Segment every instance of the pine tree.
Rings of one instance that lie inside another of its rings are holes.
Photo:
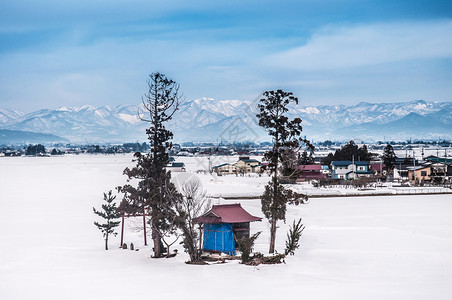
[[[388,144],[384,149],[383,157],[382,158],[388,172],[388,173],[392,172],[393,169],[395,164],[396,158],[396,156],[393,148],[392,145]]]
[[[118,234],[114,230],[120,223],[120,221],[114,221],[120,217],[120,213],[117,210],[116,203],[112,202],[115,200],[116,196],[112,196],[112,191],[110,190],[107,195],[105,192],[103,200],[106,201],[106,204],[102,204],[102,211],[98,211],[93,207],[94,213],[104,219],[106,223],[101,224],[95,221],[94,225],[98,227],[98,229],[102,231],[103,235],[105,238],[105,250],[108,250],[108,241],[109,235],[113,234],[115,236]]]
[[[302,233],[305,227],[304,226],[301,222],[302,222],[302,219],[300,218],[297,223],[293,222],[293,224],[289,229],[287,236],[286,244],[285,255],[294,255],[295,251],[295,250],[299,248],[299,241]]]
[[[162,257],[161,240],[163,234],[172,234],[177,228],[177,221],[176,204],[180,202],[182,198],[171,181],[171,173],[165,169],[169,161],[168,151],[173,145],[169,142],[173,136],[172,132],[166,129],[164,124],[170,120],[179,107],[179,102],[181,98],[179,94],[179,85],[174,81],[159,73],[152,73],[147,81],[148,89],[142,99],[146,115],[139,114],[142,121],[148,122],[150,126],[146,131],[150,144],[150,150],[148,154],[135,153],[136,167],[124,169],[124,174],[128,176],[128,181],[139,179],[137,186],[127,184],[117,189],[124,194],[121,210],[130,213],[141,213],[149,215],[154,247],[154,257]]]
[[[291,203],[297,204],[307,199],[307,196],[295,193],[293,191],[285,189],[280,183],[278,177],[278,168],[282,160],[283,151],[290,149],[297,149],[304,144],[312,151],[313,147],[309,141],[300,137],[302,131],[301,118],[295,118],[291,121],[286,115],[290,103],[298,104],[298,98],[294,97],[292,92],[277,91],[265,91],[263,97],[258,105],[259,113],[256,115],[259,121],[259,125],[265,128],[273,140],[273,146],[271,150],[265,153],[264,159],[269,162],[268,167],[272,174],[272,179],[265,188],[263,195],[261,196],[262,210],[265,216],[270,221],[270,240],[269,253],[274,253],[275,249],[276,232],[278,220],[285,220],[286,204]]]

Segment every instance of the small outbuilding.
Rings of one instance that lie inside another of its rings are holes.
[[[203,234],[203,250],[220,251],[234,256],[236,252],[235,238],[239,239],[243,237],[250,237],[250,222],[261,221],[262,218],[253,216],[243,209],[240,204],[225,204],[223,205],[214,205],[208,212],[201,216],[194,219],[194,223],[202,224]]]

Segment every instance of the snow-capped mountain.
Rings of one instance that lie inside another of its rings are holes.
[[[25,113],[16,110],[6,109],[1,109],[0,107],[0,124],[4,124],[19,118],[23,116],[24,114]]]
[[[452,138],[452,102],[429,102],[417,99],[417,101],[394,103],[361,103],[351,106],[340,105],[332,106],[292,106],[289,115],[303,119],[304,128],[303,132],[309,139],[320,140],[344,140],[354,138],[366,140],[401,140],[409,138],[420,139]],[[143,110],[136,105],[94,107],[86,105],[81,107],[62,107],[55,109],[44,109],[27,114],[12,110],[0,109],[0,129],[17,130],[52,134],[69,139],[72,143],[89,143],[146,141],[145,128],[149,125],[139,119],[138,113],[145,117]],[[208,98],[182,102],[172,121],[168,124],[168,128],[173,131],[175,142],[190,141],[259,141],[268,140],[266,133],[258,126],[256,118],[257,104],[249,101],[231,100],[216,100]]]

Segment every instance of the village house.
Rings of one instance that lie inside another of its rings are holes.
[[[217,173],[218,175],[235,174],[236,174],[236,169],[235,164],[231,164],[226,163],[216,166],[213,167],[213,171]]]
[[[452,167],[445,163],[438,163],[440,162],[432,163],[430,160],[426,162],[420,162],[416,161],[409,164],[399,164],[394,166],[394,179],[401,181],[409,181],[414,184],[417,184],[425,182],[432,182],[441,183],[450,182],[452,177]]]
[[[219,165],[213,167],[214,172],[220,175],[233,174],[238,174],[257,173],[261,172],[261,163],[255,159],[251,159],[247,156],[240,156],[238,161],[234,164],[230,164],[226,163]]]
[[[175,172],[184,172],[186,171],[185,166],[186,165],[182,162],[171,162],[166,166],[166,170],[168,171]]]
[[[448,164],[452,163],[452,158],[443,157],[439,157],[431,155],[427,157],[426,156],[425,160],[428,161],[436,163],[443,163]]]
[[[301,181],[301,182],[305,181],[316,180],[323,180],[325,179],[325,175],[323,173],[322,165],[316,164],[312,164],[314,165],[301,165],[297,166],[297,170],[299,175],[297,181]]]
[[[422,165],[414,166],[409,166],[407,167],[408,173],[408,178],[410,182],[415,183],[420,183],[431,180],[431,163],[427,163]]]
[[[447,173],[448,165],[444,163],[435,163],[431,164],[431,177],[432,181],[437,182],[443,182],[447,181]]]
[[[394,180],[401,181],[408,181],[409,177],[408,176],[408,170],[407,168],[412,166],[413,165],[400,164],[399,165],[395,165],[393,171],[393,176]]]
[[[385,171],[386,165],[381,161],[373,161],[369,163],[374,176],[382,176],[387,175],[387,172]]]
[[[370,163],[366,161],[333,161],[331,164],[331,179],[354,179],[362,177],[371,177],[372,173]]]
[[[260,172],[261,168],[261,165],[259,161],[255,159],[251,159],[247,156],[241,156],[237,162],[235,163],[235,167],[238,172],[241,173],[256,173]]]

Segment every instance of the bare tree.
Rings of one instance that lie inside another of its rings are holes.
[[[203,189],[198,178],[192,178],[183,183],[181,190],[183,196],[182,200],[177,207],[177,209],[181,222],[179,222],[179,226],[183,233],[184,237],[183,244],[186,252],[189,254],[191,262],[197,262],[200,258],[201,242],[200,227],[196,230],[194,221],[193,220],[207,211],[211,207],[210,199],[206,197],[206,193]]]

